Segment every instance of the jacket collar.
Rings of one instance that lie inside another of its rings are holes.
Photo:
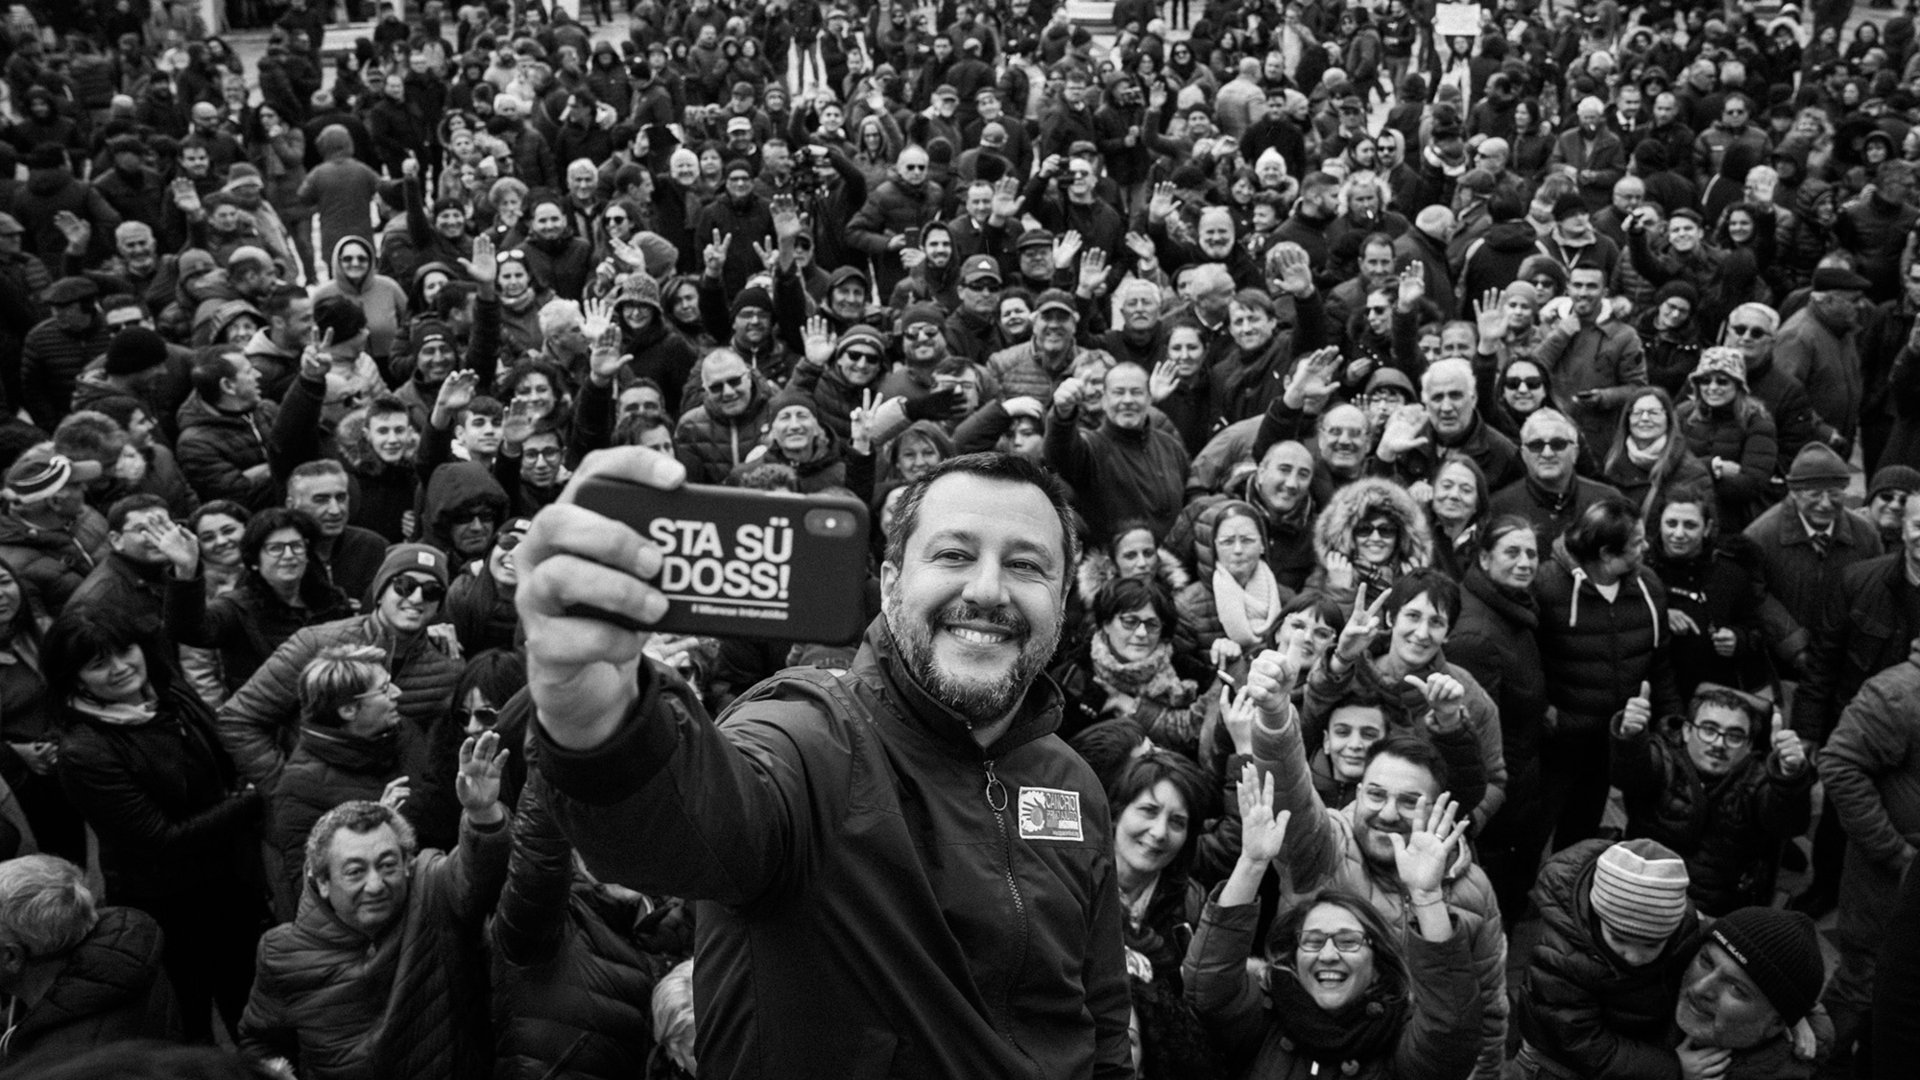
[[[882,615],[870,624],[854,669],[876,687],[891,706],[895,716],[906,726],[925,735],[955,755],[972,760],[996,758],[1055,731],[1061,719],[1061,697],[1050,677],[1039,676],[1016,708],[1014,721],[994,744],[983,749],[973,738],[970,722],[939,701],[910,674],[896,642]]]

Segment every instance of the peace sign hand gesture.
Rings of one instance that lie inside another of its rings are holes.
[[[331,368],[330,350],[333,344],[333,332],[331,328],[323,329],[316,327],[309,330],[308,342],[302,353],[300,361],[300,372],[302,379],[323,380]]]
[[[850,442],[855,452],[865,455],[871,452],[873,431],[878,411],[886,400],[875,389],[867,388],[862,391],[861,405],[853,410],[850,416]]]
[[[1364,660],[1373,642],[1385,628],[1381,616],[1389,593],[1384,591],[1369,605],[1367,601],[1367,587],[1362,583],[1357,589],[1353,608],[1335,646],[1335,657],[1349,666],[1356,665]]]

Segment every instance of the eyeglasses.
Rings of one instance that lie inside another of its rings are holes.
[[[396,694],[400,689],[390,680],[357,696],[361,700],[384,697]]]
[[[554,447],[527,448],[524,452],[527,457],[536,460],[558,460],[562,454],[561,447],[553,446]]]
[[[716,394],[725,390],[741,388],[745,386],[748,378],[746,373],[719,379],[705,384],[705,390],[710,394]]]
[[[1697,377],[1695,381],[1697,385],[1706,386],[1731,386],[1735,384],[1733,379],[1728,375],[1720,373],[1715,373]]]
[[[1755,338],[1756,339],[1767,336],[1771,332],[1762,326],[1750,325],[1729,325],[1728,330],[1730,335],[1737,337]]]
[[[1689,721],[1686,726],[1692,730],[1705,742],[1719,742],[1730,748],[1739,748],[1747,745],[1750,739],[1749,732],[1743,729],[1725,728],[1712,723],[1696,722]]]
[[[1162,630],[1163,624],[1158,618],[1144,618],[1129,614],[1122,614],[1116,618],[1120,626],[1129,635],[1138,633],[1144,630],[1151,636],[1158,636]]]
[[[293,540],[291,541],[270,541],[263,544],[263,551],[269,556],[277,558],[305,557],[309,548],[304,540]]]
[[[902,173],[926,172],[929,167],[925,165],[902,165],[898,167]]]
[[[1646,419],[1663,420],[1667,417],[1665,410],[1658,408],[1640,408],[1629,411],[1629,419],[1639,420]]]
[[[1298,937],[1297,950],[1306,953],[1320,953],[1330,940],[1338,952],[1346,954],[1356,953],[1370,944],[1369,936],[1362,931],[1346,929],[1329,934],[1323,931],[1305,931]]]
[[[394,579],[391,584],[392,590],[397,597],[404,600],[410,598],[417,592],[425,603],[437,603],[446,596],[446,588],[436,582],[424,582],[412,577],[402,575]]]
[[[1565,438],[1554,438],[1529,440],[1522,443],[1523,448],[1531,453],[1538,454],[1549,452],[1556,454],[1563,453],[1573,445],[1573,440]]]
[[[1387,539],[1397,539],[1400,534],[1400,527],[1388,522],[1374,522],[1372,523],[1363,523],[1355,527],[1353,535],[1356,539],[1365,539],[1371,537],[1377,537]]]
[[[1503,381],[1504,387],[1509,390],[1536,390],[1542,388],[1544,384],[1544,378],[1539,376],[1508,376]]]
[[[476,722],[484,728],[492,729],[498,721],[499,710],[488,705],[474,708],[459,708],[455,710],[455,715],[463,721],[463,726],[471,726]]]

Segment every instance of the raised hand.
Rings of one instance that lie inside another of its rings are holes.
[[[489,236],[482,235],[474,238],[471,258],[463,258],[459,260],[462,268],[474,281],[484,285],[491,285],[497,280],[497,271],[496,250],[494,242]]]
[[[1021,204],[1020,184],[1011,176],[1003,179],[995,185],[990,216],[990,220],[1003,223],[1019,216]]]
[[[420,161],[414,152],[409,151],[402,164],[402,175],[404,179],[418,179],[421,171]]]
[[[477,736],[469,736],[460,747],[458,769],[455,785],[456,795],[463,809],[476,823],[484,825],[496,822],[506,815],[499,801],[502,774],[510,751],[500,747],[501,739],[497,732],[489,730]]]
[[[1290,696],[1298,671],[1292,660],[1282,652],[1267,649],[1254,659],[1249,667],[1246,686],[1250,700],[1261,713],[1277,724],[1284,720],[1290,708]]]
[[[1282,289],[1297,298],[1304,298],[1312,295],[1313,289],[1310,261],[1304,249],[1289,243],[1278,248],[1279,279]]]
[[[807,363],[814,366],[825,366],[832,358],[836,343],[836,338],[826,320],[817,314],[807,320],[803,327],[804,356]]]
[[[606,238],[611,252],[618,260],[631,269],[644,272],[646,268],[645,255],[638,246],[631,242],[609,233]]]
[[[771,237],[767,237],[764,242],[753,242],[752,250],[766,271],[771,272],[775,271],[780,261],[781,251],[779,243]]]
[[[599,344],[613,327],[614,308],[612,302],[606,299],[586,298],[582,305],[584,318],[582,332],[589,342]]]
[[[1798,735],[1788,726],[1782,713],[1776,707],[1771,716],[1771,743],[1773,753],[1783,773],[1790,776],[1798,776],[1807,767],[1807,757],[1804,744]]]
[[[1093,293],[1105,286],[1108,270],[1108,258],[1106,253],[1099,249],[1090,249],[1081,257],[1079,271],[1079,288],[1088,293]]]
[[[1398,456],[1427,445],[1430,441],[1426,431],[1431,417],[1423,405],[1407,404],[1395,408],[1388,420],[1380,440],[1379,450],[1391,455]]]
[[[1124,238],[1125,244],[1138,261],[1145,262],[1157,259],[1157,252],[1154,243],[1151,238],[1141,233],[1129,231]]]
[[[1466,830],[1469,821],[1457,820],[1458,806],[1446,792],[1430,803],[1424,794],[1410,819],[1410,833],[1404,838],[1397,833],[1390,833],[1389,838],[1401,884],[1417,898],[1422,893],[1435,893],[1442,887],[1445,873]]]
[[[458,411],[467,407],[475,396],[478,380],[478,373],[471,370],[454,371],[443,382],[437,394],[433,407],[433,412],[451,419]]]
[[[190,179],[181,176],[172,183],[171,194],[176,206],[190,218],[197,221],[204,213],[204,207],[201,198]]]
[[[92,228],[90,223],[70,211],[63,210],[57,212],[54,216],[53,222],[67,242],[67,250],[74,254],[84,253],[91,238]]]
[[[703,258],[705,272],[708,277],[717,278],[721,276],[732,240],[732,234],[720,234],[704,249]]]
[[[1176,205],[1175,186],[1169,182],[1161,182],[1155,186],[1150,198],[1148,210],[1150,220],[1156,222],[1164,220],[1173,213]]]
[[[169,522],[150,530],[149,539],[171,565],[179,578],[191,578],[197,569],[200,555],[198,539],[193,532],[177,522]]]
[[[616,377],[621,368],[633,359],[632,355],[621,352],[617,338],[611,342],[602,341],[591,348],[589,355],[589,374],[594,383],[601,386],[610,385]]]
[[[1288,377],[1284,392],[1285,400],[1294,407],[1300,407],[1323,400],[1334,391],[1334,373],[1342,362],[1338,347],[1325,347],[1298,359]]]
[[[1354,588],[1355,574],[1351,559],[1343,553],[1329,550],[1322,558],[1322,564],[1326,570],[1327,584],[1334,589],[1343,590]]]
[[[1055,240],[1052,251],[1055,270],[1064,270],[1074,266],[1085,240],[1077,230],[1070,230]]]
[[[862,391],[861,405],[850,413],[850,442],[856,452],[866,454],[871,452],[873,432],[878,411],[885,399],[874,389],[868,388]]]
[[[399,810],[410,796],[411,792],[408,776],[401,776],[395,778],[387,783],[378,801],[382,805],[395,810]]]
[[[1054,409],[1064,417],[1072,417],[1077,411],[1085,394],[1083,381],[1076,377],[1070,377],[1061,382],[1055,391],[1053,399]]]
[[[1404,681],[1423,694],[1431,711],[1434,731],[1449,732],[1457,729],[1463,717],[1464,686],[1447,672],[1437,671],[1423,678],[1409,674],[1403,677]]]
[[[791,195],[780,195],[773,200],[771,210],[776,239],[783,243],[802,234],[805,226],[796,204]]]
[[[1164,359],[1155,365],[1150,375],[1149,387],[1151,400],[1156,404],[1163,402],[1178,390],[1181,378],[1178,364],[1170,359]]]
[[[1642,681],[1637,695],[1626,702],[1623,708],[1620,729],[1621,734],[1627,736],[1636,736],[1645,731],[1650,723],[1652,715],[1652,704],[1650,698],[1650,682]]]
[[[1262,776],[1256,766],[1249,762],[1244,765],[1237,791],[1241,815],[1242,860],[1262,865],[1270,863],[1282,853],[1291,811],[1282,811],[1276,816],[1274,812],[1274,779],[1271,773]]]
[[[1244,651],[1241,646],[1230,638],[1224,637],[1218,639],[1210,646],[1209,653],[1210,661],[1215,668],[1222,670],[1242,657]]]
[[[1398,277],[1397,304],[1399,311],[1410,312],[1426,294],[1426,283],[1424,270],[1420,264],[1416,262],[1410,264],[1401,271]]]
[[[1369,604],[1367,600],[1367,587],[1363,584],[1357,588],[1352,610],[1335,646],[1335,657],[1349,665],[1356,665],[1363,661],[1376,638],[1387,629],[1381,615],[1390,592],[1384,590]]]
[[[1501,291],[1497,288],[1487,290],[1478,305],[1476,315],[1479,341],[1490,343],[1504,338],[1508,331],[1508,316],[1501,298]]]
[[[1246,755],[1252,752],[1252,728],[1257,712],[1248,688],[1244,685],[1236,692],[1224,684],[1220,691],[1222,725],[1229,735],[1236,753]]]
[[[324,330],[314,327],[309,330],[308,341],[301,355],[300,364],[300,377],[312,380],[325,378],[331,367],[331,357],[330,350],[333,344],[333,332],[330,327]]]
[[[925,263],[927,258],[926,253],[923,249],[916,247],[906,247],[901,249],[899,254],[902,267],[910,272]]]

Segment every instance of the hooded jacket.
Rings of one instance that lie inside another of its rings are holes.
[[[16,1025],[0,1051],[0,1067],[32,1057],[42,1063],[71,1059],[102,1046],[128,1039],[178,1040],[180,1034],[172,988],[161,967],[162,933],[157,923],[148,914],[129,907],[101,907],[95,926],[62,960],[57,978],[37,1003],[14,1018]]]
[[[1702,929],[1691,904],[1658,960],[1637,968],[1626,965],[1602,942],[1599,922],[1590,900],[1596,862],[1613,840],[1597,839],[1581,842],[1552,856],[1543,866],[1531,895],[1545,923],[1545,934],[1528,963],[1526,989],[1519,1001],[1517,1020],[1527,1046],[1575,1075],[1633,1077],[1637,1080],[1680,1080],[1681,1070],[1668,1042],[1682,974],[1697,948]]]
[[[108,549],[106,520],[97,510],[83,506],[73,524],[64,530],[45,529],[25,521],[12,512],[0,513],[0,559],[13,569],[38,598],[46,614],[55,616]]]
[[[508,494],[485,466],[477,462],[465,461],[444,464],[435,469],[428,482],[422,506],[421,523],[426,541],[446,552],[452,565],[459,567],[470,559],[460,554],[453,543],[452,528],[456,523],[452,518],[454,511],[470,511],[477,506],[483,506],[492,513],[496,522],[505,522],[511,509]]]
[[[390,356],[397,336],[406,322],[408,306],[404,290],[397,282],[374,269],[375,253],[371,242],[359,236],[344,236],[334,244],[329,259],[332,278],[313,293],[315,303],[328,297],[341,296],[356,301],[366,315],[369,339],[366,351],[376,359]],[[356,246],[368,256],[369,264],[365,278],[356,285],[343,274],[340,256],[349,246]]]
[[[1426,517],[1407,490],[1389,480],[1365,476],[1336,490],[1314,523],[1313,542],[1318,564],[1305,588],[1324,591],[1344,607],[1351,604],[1362,574],[1353,539],[1353,530],[1370,515],[1384,512],[1401,526],[1397,560],[1383,571],[1388,584],[1411,570],[1433,565],[1434,543]],[[1338,589],[1328,585],[1324,559],[1330,551],[1344,555],[1355,564],[1356,585]],[[1377,595],[1380,589],[1369,588],[1370,595]]]
[[[1559,543],[1554,558],[1544,560],[1534,587],[1540,603],[1539,645],[1548,682],[1548,698],[1557,713],[1559,732],[1588,732],[1601,728],[1623,703],[1636,695],[1642,681],[1650,682],[1655,709],[1663,715],[1680,713],[1685,707],[1675,688],[1665,638],[1669,633],[1666,587],[1649,569],[1636,569],[1618,581],[1619,590],[1609,603],[1583,569],[1572,564]]]
[[[639,700],[617,734],[593,751],[567,751],[539,731],[539,764],[553,788],[553,813],[591,865],[646,891],[697,898],[696,994],[717,1020],[699,1029],[697,1054],[718,1075],[762,1075],[766,1061],[793,1075],[1127,1077],[1127,994],[1109,815],[1095,775],[1055,735],[1061,704],[1049,681],[1031,686],[1008,731],[983,751],[960,718],[937,703],[907,674],[883,619],[874,621],[849,673],[793,668],[736,700],[725,726],[712,725],[686,685],[662,666],[643,665]],[[660,842],[634,846],[636,832]],[[840,974],[822,981],[823,962]],[[522,694],[508,712],[531,706]]]
[[[506,821],[487,829],[471,825],[462,814],[458,849],[450,854],[428,848],[411,859],[407,902],[380,934],[372,938],[341,921],[311,879],[302,887],[297,917],[262,936],[253,992],[240,1023],[239,1049],[262,1058],[298,1056],[301,1077],[316,1080],[382,1080],[389,1077],[484,1077],[490,1075],[493,1058],[484,945],[484,920],[493,910],[506,874],[511,841]]]

